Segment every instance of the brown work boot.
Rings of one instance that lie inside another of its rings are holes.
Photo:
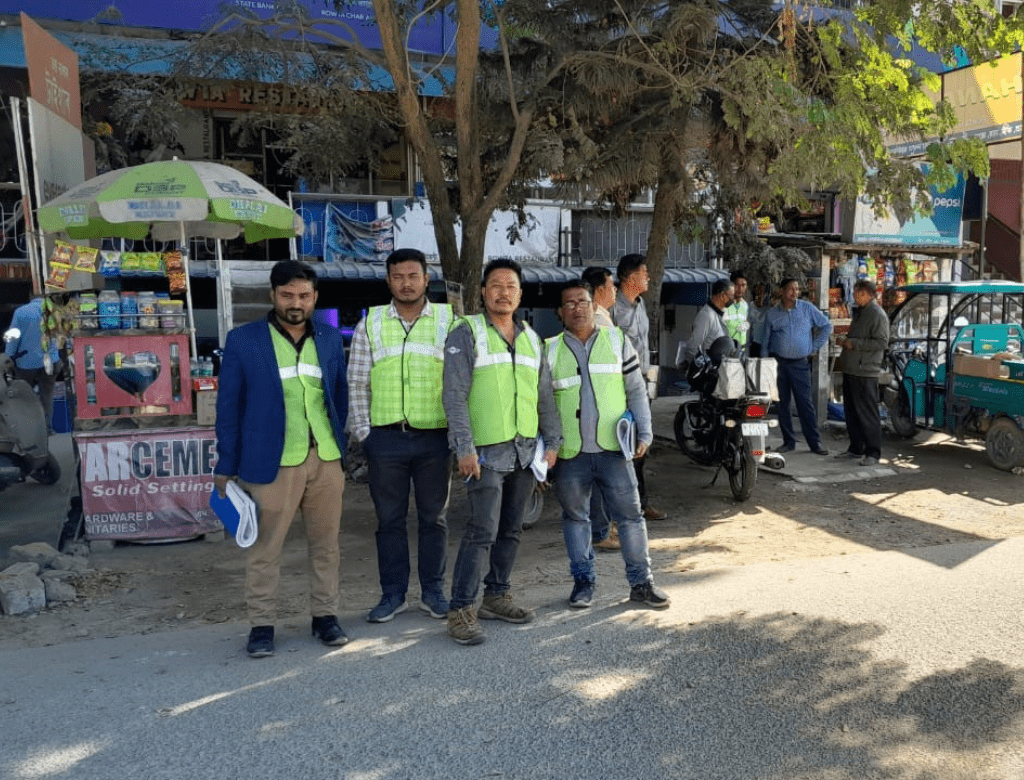
[[[618,534],[617,529],[615,525],[611,525],[608,536],[604,539],[592,544],[595,550],[604,551],[617,551],[621,549],[621,545]]]
[[[500,594],[492,595],[485,595],[478,614],[481,619],[495,619],[517,624],[528,623],[535,619],[536,613],[532,610],[516,605],[513,601],[510,593],[507,591]]]
[[[474,645],[482,643],[485,639],[485,635],[478,622],[472,605],[463,608],[449,610],[447,614],[448,622],[447,630],[450,637],[459,644],[468,645]]]
[[[646,521],[657,521],[666,519],[668,514],[654,507],[649,505],[646,509],[643,510],[643,516]]]

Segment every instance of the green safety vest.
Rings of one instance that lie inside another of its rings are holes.
[[[623,333],[618,327],[599,327],[588,358],[588,368],[598,414],[596,437],[598,444],[606,451],[620,451],[616,429],[618,422],[627,408],[627,401],[622,366]],[[582,440],[580,417],[582,380],[580,368],[575,354],[565,342],[563,333],[546,341],[547,357],[551,370],[556,406],[562,423],[563,443],[558,454],[559,458],[573,458],[581,452]]]
[[[722,318],[729,336],[741,347],[746,345],[749,329],[744,330],[740,328],[740,325],[748,321],[749,305],[744,299],[737,304],[730,304],[724,308]]]
[[[372,361],[370,373],[371,398],[370,415],[371,426],[381,426],[404,421],[416,429],[438,429],[448,427],[442,403],[442,391],[444,344],[453,320],[452,307],[446,304],[432,304],[430,316],[419,316],[407,333],[399,317],[387,316],[391,305],[372,307],[367,314],[366,329]]]
[[[488,324],[482,314],[466,316],[463,320],[471,327],[475,340],[475,362],[468,402],[468,407],[475,446],[482,446],[514,440],[517,434],[527,438],[536,438],[538,430],[539,377],[542,345],[536,333],[524,322],[524,329],[515,339],[512,351],[498,330]]]
[[[318,457],[324,461],[338,460],[341,456],[325,405],[321,379],[322,374],[314,341],[311,337],[305,340],[300,353],[296,354],[295,345],[271,324],[270,329],[285,400],[285,440],[280,466],[297,466],[304,462],[308,454],[311,432],[316,442]]]

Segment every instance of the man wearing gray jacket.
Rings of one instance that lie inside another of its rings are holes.
[[[889,324],[887,315],[875,300],[876,290],[874,282],[862,280],[855,283],[853,296],[857,307],[847,336],[843,343],[838,365],[843,374],[843,394],[844,414],[850,441],[848,449],[838,457],[857,458],[862,466],[875,466],[881,456],[881,425],[878,404],[878,379],[889,338]]]

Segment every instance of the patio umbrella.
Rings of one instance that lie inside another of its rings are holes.
[[[232,239],[244,234],[247,242],[273,238],[292,238],[302,233],[303,220],[285,203],[259,183],[231,167],[207,161],[189,161],[175,158],[108,172],[73,187],[39,208],[37,217],[40,228],[49,233],[64,233],[71,239],[115,238],[140,239],[150,236],[157,241],[179,240],[188,279],[187,239],[192,237]],[[190,281],[185,288],[190,321],[192,317]],[[194,328],[191,348],[196,351]]]

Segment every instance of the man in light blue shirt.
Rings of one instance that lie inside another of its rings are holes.
[[[13,315],[10,328],[20,330],[20,337],[7,343],[5,352],[14,359],[17,370],[17,377],[26,381],[37,391],[45,411],[48,429],[52,425],[53,400],[55,385],[55,370],[54,353],[49,354],[51,363],[48,371],[46,364],[46,352],[43,348],[42,325],[43,321],[42,298],[39,297],[16,309]]]
[[[781,299],[778,305],[768,310],[765,316],[763,349],[778,361],[779,421],[784,443],[777,451],[790,452],[796,448],[790,405],[791,396],[795,399],[802,432],[811,451],[820,455],[828,455],[828,450],[822,446],[811,389],[810,361],[827,342],[833,326],[818,308],[805,301],[799,300],[800,286],[797,280],[789,278],[781,282]]]

